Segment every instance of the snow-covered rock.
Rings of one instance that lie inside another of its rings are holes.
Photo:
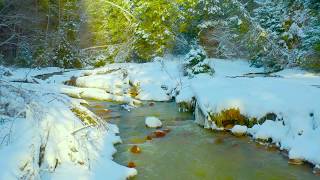
[[[146,126],[150,128],[157,128],[162,127],[162,123],[161,120],[156,117],[146,117],[145,122]]]
[[[239,125],[235,125],[231,130],[232,133],[237,136],[242,136],[246,134],[247,133],[247,129],[249,129],[245,126]]]

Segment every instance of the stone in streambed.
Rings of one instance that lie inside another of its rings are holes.
[[[131,168],[135,168],[136,166],[136,164],[135,163],[131,161],[131,162],[128,163],[127,167]]]
[[[90,107],[98,109],[106,107],[105,106],[100,104],[96,104],[94,105],[93,105]]]
[[[146,139],[145,138],[133,137],[135,138],[130,138],[129,142],[133,144],[140,144],[145,143]]]
[[[166,132],[161,130],[156,130],[158,131],[154,131],[153,134],[154,134],[156,138],[160,138],[165,136],[166,134]]]
[[[215,145],[216,144],[220,144],[224,143],[224,139],[220,137],[216,138],[214,140]]]
[[[111,110],[105,109],[100,109],[96,110],[96,113],[100,115],[108,114],[112,111]]]
[[[141,151],[140,147],[137,146],[137,145],[133,145],[135,146],[132,146],[130,150],[132,153],[137,154],[141,153]]]
[[[225,125],[224,129],[227,130],[229,130],[233,128],[235,126],[232,124],[229,124]]]
[[[300,165],[304,163],[302,159],[289,159],[288,163],[294,165]]]
[[[152,136],[148,135],[147,137],[146,135],[146,140],[151,141],[152,140]]]
[[[146,117],[145,121],[145,125],[149,128],[158,128],[162,127],[162,123],[161,120],[156,117]]]

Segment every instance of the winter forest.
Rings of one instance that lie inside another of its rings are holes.
[[[320,179],[320,0],[0,0],[0,180],[61,180],[65,179],[88,180],[117,179],[158,180],[267,179]]]

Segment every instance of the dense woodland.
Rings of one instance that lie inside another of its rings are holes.
[[[0,0],[0,64],[29,67],[57,66],[67,68],[79,68],[89,65],[102,66],[107,63],[129,61],[142,62],[151,61],[154,57],[163,55],[167,53],[181,55],[188,53],[190,49],[204,48],[207,57],[224,58],[241,58],[250,60],[253,65],[261,66],[274,71],[288,67],[299,66],[312,71],[320,71],[320,2],[316,0],[93,0]]]

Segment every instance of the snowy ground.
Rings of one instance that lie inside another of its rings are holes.
[[[1,118],[0,125],[11,131],[11,129],[20,129],[10,133],[14,135],[8,145],[0,148],[0,159],[7,159],[0,164],[1,170],[0,174],[4,177],[18,177],[23,175],[36,176],[46,179],[59,179],[69,176],[74,173],[73,177],[81,177],[85,179],[123,179],[128,176],[134,175],[137,171],[115,164],[112,160],[112,155],[115,151],[112,144],[120,141],[115,127],[98,121],[98,126],[90,127],[73,134],[74,131],[86,125],[69,110],[76,106],[87,112],[86,108],[80,105],[82,101],[75,99],[88,98],[103,100],[117,101],[129,104],[128,108],[138,107],[142,100],[166,101],[175,98],[177,103],[185,102],[190,103],[194,98],[196,102],[196,121],[206,128],[219,129],[214,122],[210,120],[209,113],[218,113],[223,110],[238,107],[242,114],[248,117],[260,118],[269,113],[275,113],[278,117],[274,120],[267,120],[262,124],[255,125],[251,128],[236,126],[232,129],[233,133],[246,133],[255,139],[264,140],[271,139],[280,149],[287,150],[290,159],[300,159],[316,165],[320,165],[320,98],[320,76],[295,69],[290,69],[271,74],[260,74],[264,70],[250,67],[246,61],[209,59],[210,65],[215,71],[214,75],[200,74],[193,77],[183,76],[182,70],[183,66],[179,58],[170,58],[164,60],[159,58],[154,62],[142,64],[127,63],[110,65],[92,70],[69,71],[60,75],[55,75],[45,80],[33,79],[42,72],[30,73],[26,75],[25,70],[18,70],[18,75],[11,71],[12,76],[5,76],[3,83],[11,86],[15,89],[22,87],[27,91],[28,96],[21,98],[22,94],[16,95],[13,90],[3,85],[1,87],[2,96],[0,106],[9,102],[8,109],[13,114],[4,114],[0,112]],[[44,144],[46,148],[44,158],[39,166],[40,151]],[[21,81],[23,78],[32,83],[16,83],[8,81]],[[69,86],[63,82],[73,79]],[[52,72],[60,71],[53,68]],[[2,131],[2,135],[9,133]],[[22,110],[21,114],[16,110]],[[106,127],[112,127],[102,131]],[[83,170],[79,174],[79,169]],[[203,116],[202,120],[199,115]]]
[[[74,179],[125,179],[129,176],[133,176],[137,173],[135,169],[129,168],[119,165],[112,161],[112,156],[116,151],[112,144],[121,142],[117,127],[106,123],[92,113],[82,105],[86,101],[71,98],[60,93],[61,87],[56,84],[46,82],[34,78],[38,74],[48,73],[48,69],[36,70],[20,69],[13,71],[1,67],[0,95],[0,137],[1,141],[0,148],[0,179],[8,180],[13,179],[70,179],[71,176]],[[77,116],[70,110],[76,110],[86,116],[83,120]],[[29,83],[13,82],[13,81],[25,81]],[[55,71],[60,70],[56,68],[51,68]],[[95,123],[90,124],[88,119]]]

